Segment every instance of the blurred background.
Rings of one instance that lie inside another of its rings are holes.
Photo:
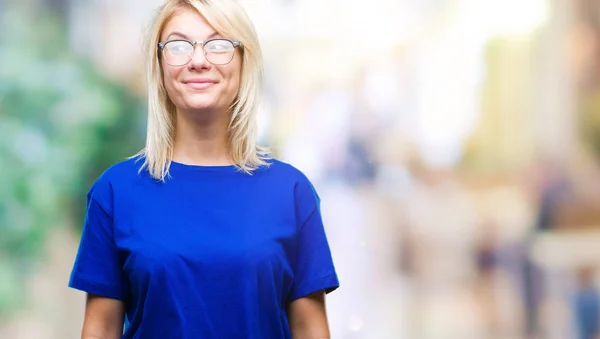
[[[265,58],[267,95],[260,113],[261,143],[271,145],[276,156],[305,171],[321,195],[326,229],[343,287],[327,298],[333,338],[348,339],[597,339],[600,310],[598,268],[600,256],[600,0],[247,0],[243,3],[257,27]],[[66,287],[79,240],[88,188],[104,169],[143,148],[145,134],[145,86],[141,61],[142,33],[161,0],[0,0],[0,339],[78,338],[83,318],[84,294]]]

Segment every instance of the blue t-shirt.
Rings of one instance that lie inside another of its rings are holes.
[[[172,162],[169,177],[164,183],[151,178],[147,171],[138,172],[142,162],[131,159],[112,166],[94,183],[88,194],[87,213],[79,248],[68,286],[87,292],[124,301],[126,312],[124,338],[161,339],[192,339],[291,338],[286,308],[291,301],[320,290],[333,291],[339,284],[322,221],[319,205],[319,198],[310,182],[301,172],[290,165],[276,160],[269,160],[271,166],[259,168],[250,175],[240,171],[234,166],[195,166]]]

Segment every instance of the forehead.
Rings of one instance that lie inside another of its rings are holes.
[[[181,9],[176,11],[166,23],[161,34],[161,39],[163,40],[167,38],[171,33],[176,32],[181,33],[193,40],[202,40],[215,33],[214,27],[213,29],[201,14],[192,9]]]

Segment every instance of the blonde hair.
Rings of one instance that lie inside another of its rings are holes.
[[[144,163],[140,170],[147,169],[152,177],[162,181],[168,176],[173,153],[175,128],[174,123],[176,107],[169,98],[163,82],[161,63],[157,48],[163,30],[166,24],[177,11],[183,9],[194,9],[221,35],[233,38],[241,42],[242,64],[240,87],[236,97],[230,108],[231,113],[228,130],[229,154],[235,165],[243,171],[249,174],[261,165],[267,165],[267,149],[257,145],[257,111],[262,93],[263,79],[262,58],[258,38],[253,25],[243,8],[234,0],[167,0],[165,4],[159,8],[150,28],[146,40],[146,70],[148,89],[148,116],[146,145],[135,157],[144,158]]]

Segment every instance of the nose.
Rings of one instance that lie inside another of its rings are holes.
[[[192,57],[192,58],[188,64],[188,68],[193,69],[199,70],[200,69],[209,69],[212,65],[211,63],[207,61],[205,56],[204,53],[203,45],[199,43],[194,46],[194,51]]]

